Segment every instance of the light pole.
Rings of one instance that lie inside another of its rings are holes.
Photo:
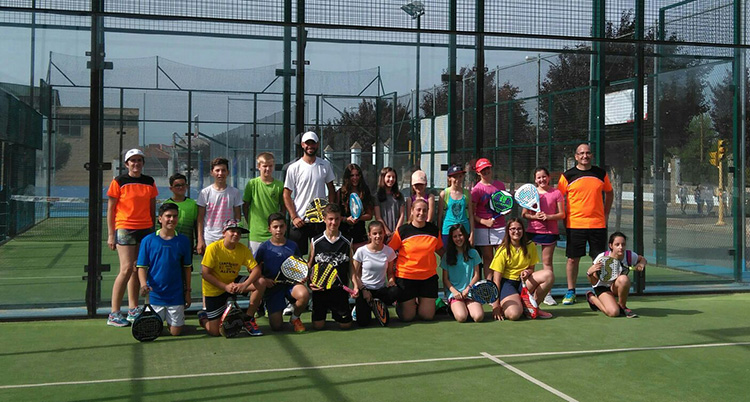
[[[421,38],[420,34],[421,24],[421,16],[424,15],[425,11],[424,5],[419,1],[416,0],[402,6],[401,9],[413,19],[416,19],[417,23],[416,44],[416,77],[414,111],[414,128],[415,138],[419,128],[419,104],[420,70],[420,52]],[[416,157],[416,142],[413,147],[414,154]]]
[[[526,56],[525,59],[528,62],[536,61],[537,65],[537,94],[536,117],[536,130],[535,137],[536,143],[535,148],[536,152],[535,161],[536,167],[539,167],[539,147],[540,127],[540,123],[541,83],[541,61],[543,60],[553,66],[557,66],[555,64],[541,57],[541,54],[537,54],[536,56]]]

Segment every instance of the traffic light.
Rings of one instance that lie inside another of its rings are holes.
[[[720,161],[717,158],[717,156],[718,152],[709,152],[709,161],[711,165],[715,166],[719,166]]]
[[[725,156],[727,150],[726,143],[728,141],[721,139],[718,140],[717,149],[717,153],[716,153],[718,161],[722,161]]]

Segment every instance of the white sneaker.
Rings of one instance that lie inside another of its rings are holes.
[[[557,303],[551,295],[552,294],[547,294],[543,302],[544,304],[552,306],[557,305]]]
[[[287,304],[287,305],[283,311],[283,315],[286,316],[291,316],[293,313],[293,307],[291,304]]]

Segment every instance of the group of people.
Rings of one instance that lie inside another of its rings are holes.
[[[626,274],[609,283],[598,278],[601,257],[613,256],[634,269],[643,270],[646,260],[625,248],[625,235],[615,232],[607,242],[606,222],[612,202],[612,187],[604,170],[591,164],[591,147],[582,143],[576,150],[576,165],[561,175],[557,188],[551,187],[549,170],[538,167],[533,178],[540,196],[540,212],[522,209],[520,219],[508,219],[490,210],[489,197],[506,186],[494,177],[492,163],[484,157],[472,164],[480,180],[469,190],[464,187],[466,172],[460,165],[451,165],[447,173],[449,186],[440,192],[437,202],[427,190],[427,175],[419,169],[412,174],[410,195],[400,192],[397,172],[388,166],[381,170],[376,193],[371,193],[359,165],[349,164],[344,171],[341,188],[335,190],[333,166],[318,156],[319,138],[313,131],[301,135],[302,157],[288,166],[284,182],[273,178],[274,156],[266,152],[257,155],[258,176],[248,182],[243,193],[227,184],[230,163],[222,157],[211,161],[212,184],[201,190],[196,201],[186,197],[187,177],[178,173],[169,178],[171,195],[155,213],[157,190],[153,178],[143,174],[144,152],[134,148],[124,155],[128,172],[113,179],[108,192],[108,246],[118,252],[121,267],[113,286],[109,326],[127,326],[141,312],[137,297],[149,295],[151,304],[176,336],[184,325],[185,308],[190,306],[193,247],[201,257],[203,308],[198,315],[200,324],[211,335],[219,335],[220,319],[230,298],[249,293],[249,304],[244,316],[245,328],[252,335],[263,335],[254,318],[263,305],[272,331],[284,328],[283,310],[291,310],[290,324],[296,333],[307,330],[299,317],[312,300],[312,326],[322,330],[329,312],[342,329],[350,328],[354,320],[361,327],[371,323],[370,301],[375,298],[394,305],[400,321],[433,320],[440,290],[438,266],[442,269],[442,286],[456,321],[484,320],[484,308],[469,297],[469,289],[481,279],[492,280],[499,289],[499,299],[491,305],[493,318],[517,320],[525,314],[520,295],[524,286],[539,300],[556,305],[549,293],[554,283],[553,256],[559,236],[558,221],[566,220],[567,291],[562,304],[573,304],[580,259],[588,249],[593,261],[587,273],[593,288],[586,296],[591,308],[612,316],[636,316],[626,305],[630,283]],[[334,265],[344,285],[352,285],[351,294],[344,287],[322,288],[307,283],[289,284],[276,281],[282,262],[292,255],[307,257],[309,266]],[[310,203],[326,198],[322,222],[304,219]],[[361,214],[353,216],[348,202],[350,194],[357,194],[364,204]],[[128,292],[128,315],[119,311],[126,288]],[[541,246],[542,270],[534,269],[539,260],[537,246]],[[551,318],[552,314],[539,310],[539,318]],[[155,215],[161,228],[153,232]],[[248,234],[249,244],[242,243],[242,234]],[[353,310],[349,303],[350,295],[356,302]],[[240,274],[244,265],[248,275]]]

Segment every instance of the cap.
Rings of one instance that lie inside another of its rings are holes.
[[[480,159],[476,161],[475,168],[475,172],[480,172],[484,169],[492,166],[491,162],[486,158],[480,158]]]
[[[226,220],[223,226],[222,233],[230,229],[236,229],[240,231],[242,233],[249,233],[249,232],[246,228],[242,227],[239,220],[235,219],[230,219]]]
[[[312,140],[317,143],[319,142],[319,139],[315,132],[310,131],[303,133],[300,143],[304,143],[310,140]]]
[[[134,148],[135,149],[131,149],[125,154],[125,158],[124,161],[127,162],[131,157],[139,155],[143,158],[145,163],[145,154],[140,149]]]
[[[418,170],[413,173],[412,174],[411,179],[411,183],[414,184],[427,184],[427,177],[425,172],[421,170]]]
[[[459,165],[458,164],[455,164],[451,165],[447,172],[447,176],[452,176],[458,174],[466,173],[464,169]]]

